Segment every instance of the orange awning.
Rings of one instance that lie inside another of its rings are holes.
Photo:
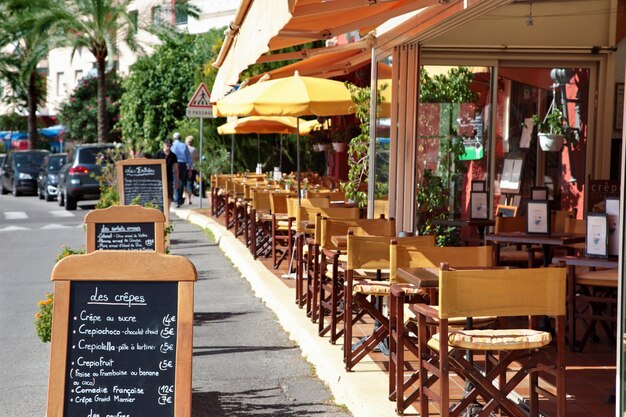
[[[227,94],[239,80],[239,74],[250,65],[256,62],[261,55],[269,51],[318,40],[330,39],[338,35],[379,25],[396,16],[429,6],[439,5],[439,0],[271,0],[243,0],[237,12],[235,20],[226,34],[226,38],[214,65],[219,69],[211,94],[213,101],[217,101]]]

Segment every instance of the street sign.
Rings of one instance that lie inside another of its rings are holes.
[[[205,118],[209,118],[213,117],[213,107],[210,101],[210,94],[205,84],[201,83],[188,104],[186,111],[186,117]]]

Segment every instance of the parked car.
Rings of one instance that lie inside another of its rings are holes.
[[[49,154],[45,157],[41,167],[37,178],[38,194],[39,198],[47,201],[51,201],[55,199],[58,193],[57,184],[58,186],[58,173],[61,167],[66,164],[67,154],[65,153]]]
[[[59,171],[58,178],[58,205],[65,206],[66,210],[76,210],[78,201],[83,200],[100,199],[100,190],[98,178],[101,172],[101,166],[96,163],[99,154],[105,153],[108,149],[113,149],[113,145],[101,145],[92,144],[88,145],[80,145],[68,151],[67,162]]]
[[[10,151],[7,155],[3,164],[0,188],[1,194],[7,194],[10,190],[14,196],[18,196],[23,193],[36,194],[37,190],[37,176],[43,160],[50,152],[46,150],[21,150],[19,151]]]

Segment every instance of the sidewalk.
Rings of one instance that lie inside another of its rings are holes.
[[[175,228],[171,237],[172,254],[185,256],[197,267],[199,281],[195,284],[192,416],[197,417],[272,416],[314,416],[349,417],[349,413],[334,402],[331,393],[315,375],[315,369],[304,360],[297,344],[290,340],[277,323],[275,315],[256,298],[247,283],[215,244],[196,226],[171,217]]]
[[[387,400],[388,378],[375,362],[362,361],[353,372],[345,372],[343,365],[341,346],[329,344],[327,338],[320,338],[317,334],[317,328],[295,304],[293,289],[289,288],[259,261],[255,261],[244,244],[214,220],[193,210],[197,204],[195,200],[190,208],[172,209],[172,218],[178,217],[212,232],[219,247],[247,281],[255,294],[275,315],[277,320],[293,343],[301,349],[302,356],[315,368],[317,376],[329,387],[337,404],[344,404],[355,417],[391,417],[396,415],[394,403]],[[201,266],[206,263],[214,270],[217,257],[210,248],[208,260],[205,256],[195,256],[190,258],[198,268],[199,274],[198,284],[196,288],[196,316],[201,315],[207,300],[200,300],[200,293],[205,287],[206,274]],[[198,375],[202,375],[203,380],[207,374],[205,370],[198,369],[198,345],[206,345],[203,350],[216,343],[208,336],[206,343],[194,339],[194,389],[204,381],[198,381]],[[176,227],[173,237],[173,253],[186,254],[178,233],[183,227],[180,222],[175,221]],[[239,334],[234,327],[230,336],[236,341],[249,335]],[[205,323],[196,323],[195,335],[204,329]],[[227,294],[234,297],[236,291],[246,291],[240,286]],[[195,414],[198,398],[194,392],[194,416],[203,414]],[[206,254],[206,245],[200,245],[199,252]],[[273,368],[282,368],[280,362],[274,362]],[[313,415],[304,411],[293,415]],[[292,415],[288,414],[272,413],[272,415]],[[409,408],[408,414],[415,413]],[[241,370],[241,375],[245,375],[245,370]],[[222,414],[205,414],[215,416]]]

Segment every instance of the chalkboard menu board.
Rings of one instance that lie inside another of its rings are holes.
[[[109,223],[96,224],[96,250],[155,250],[155,236],[154,223],[125,223],[121,224]]]
[[[90,253],[96,250],[120,250],[165,252],[164,243],[164,228],[165,218],[164,213],[155,209],[131,205],[129,206],[113,206],[103,209],[93,210],[86,214],[84,220],[86,227],[86,252]]]
[[[127,205],[133,203],[143,206],[149,204],[163,212],[167,212],[169,208],[167,205],[167,183],[164,160],[134,159],[129,159],[116,162],[118,170],[118,188],[122,204]]]
[[[54,267],[51,277],[54,283],[54,303],[48,391],[47,417],[97,417],[114,416],[137,417],[191,417],[191,385],[194,282],[198,276],[195,267],[186,258],[149,251],[95,251],[84,255],[72,255],[61,260]]]
[[[174,394],[177,322],[177,283],[163,282],[139,283],[135,282],[78,282],[71,285],[70,302],[67,363],[66,367],[65,412],[66,416],[123,415],[131,417],[174,416]]]

